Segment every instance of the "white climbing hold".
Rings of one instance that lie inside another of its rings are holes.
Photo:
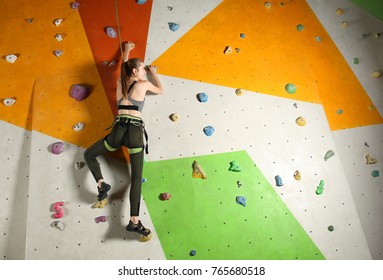
[[[17,60],[17,56],[14,54],[10,54],[5,57],[5,58],[8,62],[13,63]]]
[[[77,132],[82,130],[83,128],[84,130],[85,124],[86,123],[81,122],[77,122],[79,123],[74,124],[72,128]]]
[[[58,229],[62,231],[64,231],[65,227],[63,223],[64,222],[59,221],[55,221],[51,223],[51,226]]]
[[[116,38],[117,36],[117,32],[112,28],[114,27],[106,27],[105,32],[106,30],[107,35],[111,38]]]
[[[60,57],[63,53],[64,52],[60,50],[56,50],[55,49],[54,54],[56,57]]]
[[[15,104],[16,100],[17,99],[11,98],[5,98],[3,101],[4,105],[7,106],[11,106]]]
[[[61,34],[56,34],[55,37],[58,42],[59,40],[59,42],[63,40],[63,38]]]
[[[57,19],[54,21],[54,23],[57,27],[58,26],[62,23],[63,19],[61,18]]]

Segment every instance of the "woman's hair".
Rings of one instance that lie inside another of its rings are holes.
[[[122,63],[121,68],[121,79],[122,93],[125,98],[126,98],[128,94],[127,79],[131,77],[133,74],[133,69],[138,69],[139,65],[140,67],[141,60],[138,58],[132,58],[127,61]]]

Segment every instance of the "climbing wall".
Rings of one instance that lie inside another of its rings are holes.
[[[218,1],[148,1],[144,4],[128,1],[79,1],[79,7],[72,7],[73,1],[59,0],[53,5],[40,1],[19,0],[5,3],[1,17],[2,35],[0,70],[0,129],[6,132],[0,143],[2,158],[6,164],[0,174],[2,200],[0,251],[3,259],[344,259],[382,259],[383,234],[381,221],[382,173],[382,79],[373,77],[380,69],[382,38],[377,35],[383,28],[378,7],[358,6],[347,0],[325,1],[308,0],[280,1]],[[100,161],[105,177],[113,187],[109,205],[102,209],[92,209],[96,194],[96,185],[83,160],[84,149],[104,136],[116,113],[114,91],[119,68],[120,43],[129,40],[137,44],[131,55],[156,65],[165,89],[164,96],[147,96],[143,117],[149,134],[149,153],[146,158],[140,218],[155,234],[149,243],[141,243],[124,229],[129,219],[129,202],[130,168],[124,153],[124,160],[101,156]],[[80,101],[69,95],[73,85],[82,85],[90,95]],[[207,180],[191,177],[193,160],[198,160],[207,175]],[[54,219],[54,203],[62,203],[63,217]],[[239,173],[227,170],[234,159],[242,168]],[[64,146],[64,151],[57,155],[51,151],[57,141]],[[105,31],[110,26],[120,37],[111,38]],[[158,197],[164,191],[173,195],[164,202]],[[246,197],[246,205],[237,204],[236,196]],[[244,227],[245,239],[235,230]],[[366,164],[366,154],[377,162]],[[225,232],[218,241],[216,232]]]

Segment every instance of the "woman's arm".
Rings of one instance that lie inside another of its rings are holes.
[[[130,41],[124,44],[124,51],[122,57],[122,61],[125,62],[129,59],[129,55],[130,51],[134,49],[135,48],[135,44],[132,42]]]
[[[148,81],[147,90],[155,94],[162,94],[163,92],[163,86],[157,75],[155,66],[147,66],[146,69],[147,72],[150,73],[153,83]]]

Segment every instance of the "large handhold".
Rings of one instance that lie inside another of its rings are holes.
[[[86,86],[77,84],[73,84],[70,91],[70,96],[77,100],[77,101],[81,101],[88,97],[90,93],[90,88]]]
[[[5,57],[6,61],[10,62],[8,63],[13,63],[17,60],[17,56],[14,54],[10,54]]]

